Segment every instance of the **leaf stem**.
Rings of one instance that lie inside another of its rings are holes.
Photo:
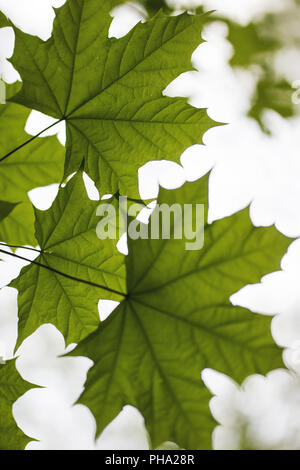
[[[17,245],[14,245],[0,242],[0,245],[5,247],[6,246],[10,248],[23,249],[32,251],[36,252],[40,254],[42,253],[41,250],[30,247]]]
[[[121,292],[102,285],[96,283],[72,276],[60,271],[56,270],[56,269],[49,266],[41,263],[37,261],[28,259],[20,255],[14,254],[16,253],[11,253],[4,250],[0,249],[0,253],[3,253],[10,256],[26,261],[55,273],[69,279],[85,284],[102,289],[107,291],[124,297],[125,299],[127,296],[127,294]]]
[[[61,119],[57,121],[41,131],[39,133],[32,137],[28,140],[14,149],[7,153],[7,154],[0,158],[0,162],[1,162],[7,158],[33,141],[40,136],[45,132],[56,125],[64,120],[64,118],[61,118]]]

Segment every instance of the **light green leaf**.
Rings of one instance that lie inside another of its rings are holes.
[[[52,37],[46,42],[22,32],[15,27],[16,45],[12,62],[21,75],[24,85],[14,101],[43,112],[59,119],[65,119],[67,124],[67,151],[65,169],[65,176],[77,170],[85,157],[85,169],[103,193],[114,193],[118,191],[131,197],[138,197],[137,170],[148,161],[166,159],[178,161],[181,154],[188,146],[202,142],[203,133],[215,124],[207,115],[206,110],[191,107],[185,99],[162,96],[164,88],[181,73],[191,69],[190,55],[202,41],[201,33],[207,17],[184,14],[168,18],[161,13],[144,24],[140,23],[122,39],[107,38],[110,21],[109,11],[112,5],[111,0],[102,0],[100,9],[98,0],[68,0],[62,8],[57,10]]]
[[[4,105],[0,105],[0,133],[1,137],[0,148],[0,193],[2,199],[16,203],[20,203],[0,226],[0,240],[16,245],[35,244],[34,231],[34,216],[31,203],[27,195],[28,191],[34,188],[60,182],[63,176],[63,161],[64,149],[55,136],[37,138],[7,158],[2,159],[13,150],[31,138],[24,129],[28,117],[30,113],[25,107],[8,102]],[[7,87],[8,96],[17,89],[18,83]]]
[[[22,379],[15,367],[15,360],[11,360],[4,364],[0,364],[0,450],[23,450],[27,444],[31,439],[24,434],[17,426],[12,413],[12,405],[16,400],[33,387],[32,385]]]
[[[126,403],[135,406],[143,413],[154,447],[165,441],[175,442],[181,447],[189,449],[208,449],[211,445],[211,432],[214,426],[208,407],[210,394],[201,381],[200,375],[203,368],[212,368],[229,375],[240,382],[251,373],[264,373],[282,365],[280,349],[274,344],[270,332],[270,318],[252,313],[230,303],[229,297],[247,283],[257,283],[265,273],[280,269],[280,260],[291,242],[273,228],[254,228],[251,223],[248,208],[232,216],[205,226],[205,244],[201,250],[185,251],[186,239],[181,240],[169,239],[129,240],[129,254],[126,262],[128,295],[108,319],[91,335],[84,340],[71,354],[87,356],[95,362],[89,373],[85,390],[79,401],[90,408],[95,415],[98,433],[119,413]],[[204,203],[207,209],[208,176],[194,183],[188,183],[176,191],[160,190],[159,202],[169,204],[189,204]]]
[[[34,263],[22,269],[20,276],[10,284],[19,291],[18,303],[19,307],[19,331],[17,343],[17,348],[26,337],[33,333],[39,326],[45,323],[52,323],[61,331],[65,338],[67,343],[77,342],[96,329],[99,323],[99,317],[97,305],[100,298],[119,300],[123,297],[114,291],[125,292],[125,275],[124,256],[119,253],[116,248],[116,240],[109,239],[102,241],[97,238],[96,227],[100,220],[96,213],[97,207],[105,202],[92,201],[88,199],[82,178],[82,173],[78,172],[68,183],[65,188],[60,189],[59,193],[51,208],[47,211],[35,210],[36,218],[36,239],[42,251]],[[111,203],[117,206],[117,200],[113,199]]]
[[[226,21],[228,28],[228,39],[233,46],[234,52],[230,60],[230,64],[235,67],[242,67],[250,70],[255,67],[256,72],[261,71],[254,94],[248,115],[257,121],[263,131],[267,133],[270,132],[264,121],[264,115],[266,110],[271,109],[275,111],[285,118],[293,117],[296,114],[297,108],[293,103],[292,98],[292,87],[288,82],[280,77],[274,67],[274,57],[279,51],[285,47],[296,47],[290,38],[290,44],[285,44],[286,38],[280,32],[287,30],[287,17],[294,18],[296,13],[295,6],[291,5],[283,15],[283,12],[267,15],[258,21],[252,22],[245,26],[231,21]]]

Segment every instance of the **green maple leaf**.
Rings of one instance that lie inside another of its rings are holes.
[[[285,80],[281,80],[267,73],[259,82],[257,86],[256,92],[252,100],[252,106],[248,114],[258,122],[260,126],[266,133],[271,133],[264,122],[264,113],[266,109],[271,109],[275,111],[283,117],[286,118],[292,117],[295,113],[296,107],[293,103],[291,98],[293,90],[290,84]]]
[[[65,169],[65,177],[77,170],[85,157],[85,169],[103,193],[119,193],[134,197],[138,197],[137,170],[148,161],[166,159],[178,161],[181,154],[188,146],[202,142],[202,136],[214,123],[207,115],[206,110],[191,107],[184,98],[171,98],[161,95],[166,86],[181,73],[191,69],[190,55],[202,41],[201,34],[207,15],[196,16],[185,14],[168,18],[161,13],[144,24],[139,23],[125,37],[108,39],[108,32],[111,21],[109,14],[112,4],[110,0],[102,0],[100,8],[99,0],[68,0],[62,8],[57,10],[52,37],[46,42],[22,32],[15,27],[16,43],[12,62],[21,75],[24,84],[22,89],[13,100],[67,122],[67,145]]]
[[[82,173],[78,172],[59,193],[51,208],[45,212],[35,209],[36,223],[36,239],[41,249],[41,253],[34,263],[22,269],[20,276],[10,284],[19,291],[18,301],[19,311],[19,331],[17,343],[17,348],[26,337],[33,333],[39,326],[45,323],[53,323],[63,334],[67,343],[77,342],[93,331],[99,325],[99,317],[97,305],[100,297],[104,298],[120,300],[121,296],[113,291],[125,292],[125,277],[124,256],[117,251],[115,240],[108,239],[104,241],[99,240],[96,233],[96,227],[101,219],[96,214],[96,209],[100,205],[100,201],[92,201],[88,199],[82,178]],[[113,204],[117,205],[117,199],[113,199]]]
[[[212,368],[229,375],[240,382],[251,373],[264,373],[282,365],[280,349],[274,344],[270,332],[270,318],[254,314],[243,308],[230,304],[229,297],[247,283],[257,283],[265,273],[280,269],[280,260],[291,241],[272,228],[256,228],[251,225],[248,208],[232,216],[205,226],[205,247],[197,251],[185,251],[186,240],[167,239],[129,240],[129,254],[126,261],[127,273],[127,296],[108,319],[92,334],[83,341],[71,354],[87,356],[95,362],[89,373],[85,390],[79,401],[91,409],[96,418],[98,433],[118,414],[124,405],[129,404],[135,406],[143,413],[154,447],[165,441],[174,441],[183,448],[198,449],[210,448],[211,432],[214,426],[208,407],[210,394],[201,381],[200,374],[204,368]],[[189,204],[204,203],[207,209],[207,192],[208,176],[194,183],[189,183],[174,191],[161,190],[158,203],[177,204]]]
[[[63,176],[63,163],[64,147],[60,144],[55,136],[34,139],[32,143],[21,148],[10,158],[1,159],[11,152],[15,148],[22,145],[31,138],[24,130],[26,122],[30,113],[25,107],[10,102],[0,106],[0,133],[1,137],[0,148],[0,192],[2,200],[20,203],[0,225],[0,240],[16,245],[35,244],[34,231],[34,215],[31,203],[27,195],[28,191],[37,187],[44,186],[61,181]],[[7,97],[14,95],[20,84],[16,84],[7,87]]]
[[[166,12],[170,12],[174,11],[174,8],[173,8],[168,5],[167,4],[165,0],[139,0],[137,3],[141,5],[142,8],[139,9],[140,12],[143,13],[143,9],[145,9],[148,15],[151,16],[155,14],[160,10],[162,10]],[[118,5],[126,3],[126,0],[112,0],[112,4],[118,6]],[[181,6],[178,7],[177,10],[181,8]],[[132,5],[135,6],[135,4]]]
[[[286,27],[282,14],[267,15],[259,21],[243,26],[231,21],[226,21],[229,30],[228,39],[232,44],[234,51],[233,55],[230,60],[230,64],[235,67],[239,67],[248,68],[253,65],[260,66],[261,70],[261,75],[257,84],[248,115],[257,121],[263,131],[268,133],[270,132],[264,122],[264,114],[267,109],[271,109],[275,111],[285,118],[293,117],[296,113],[296,106],[294,106],[291,98],[292,92],[292,86],[285,80],[278,78],[271,59],[286,45],[280,35],[276,35],[275,31],[279,31],[284,27],[279,23],[282,16],[282,24]]]
[[[167,4],[165,0],[141,0],[141,2],[140,2],[144,8],[145,8],[149,15],[153,15],[154,14],[161,9],[162,9],[167,12],[172,11],[172,10]]]
[[[280,42],[272,38],[265,37],[261,34],[261,23],[250,23],[245,26],[239,24],[232,21],[226,21],[229,29],[228,38],[234,49],[234,53],[230,60],[231,65],[245,67],[257,62],[258,57],[268,53],[272,53],[280,48]]]
[[[22,395],[33,387],[32,385],[22,379],[15,366],[15,360],[11,360],[4,364],[0,364],[0,450],[22,450],[31,439],[24,434],[17,426],[12,413],[12,405]]]

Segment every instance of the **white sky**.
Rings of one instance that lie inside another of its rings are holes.
[[[205,146],[194,146],[184,152],[180,165],[164,162],[151,162],[139,171],[141,193],[144,198],[157,193],[158,183],[170,189],[188,180],[196,179],[213,167],[210,182],[210,221],[228,215],[251,203],[251,218],[256,225],[276,224],[277,228],[289,236],[300,236],[300,165],[299,150],[300,146],[299,117],[286,121],[271,111],[266,115],[273,132],[271,137],[263,134],[255,122],[245,117],[254,85],[254,78],[246,71],[233,71],[227,64],[233,50],[226,40],[226,28],[218,23],[207,28],[204,35],[207,42],[199,47],[193,56],[193,62],[199,72],[184,74],[165,90],[171,96],[188,96],[192,105],[208,108],[209,116],[230,125],[208,131],[205,137]],[[28,392],[14,407],[15,417],[24,431],[39,441],[29,444],[29,449],[96,448],[93,439],[95,424],[91,413],[83,406],[70,407],[81,392],[90,360],[82,358],[56,358],[65,351],[63,337],[53,326],[45,325],[23,343],[19,351],[18,367],[24,378],[47,388]],[[248,379],[240,389],[227,378],[206,371],[203,377],[216,395],[212,402],[213,413],[222,425],[214,434],[215,448],[236,448],[239,444],[239,427],[242,416],[250,422],[246,432],[254,439],[255,446],[300,448],[300,388],[299,377],[286,371],[274,371],[266,378],[255,376]],[[295,241],[282,263],[283,271],[266,276],[261,284],[246,287],[231,300],[258,312],[278,313],[271,326],[276,342],[288,348],[284,358],[292,368],[300,373],[300,293],[299,289],[300,243]],[[51,6],[60,6],[65,1],[37,0],[0,0],[0,8],[20,27],[45,39],[50,35],[54,15]],[[142,449],[148,446],[141,416],[132,408],[126,408],[98,440],[97,448],[115,448]],[[242,0],[205,0],[207,8],[216,9],[244,23],[266,9],[270,11],[286,7],[288,0]],[[11,356],[16,337],[17,306],[15,289],[5,288],[0,291],[0,345],[7,358]],[[0,31],[0,70],[9,81],[17,77],[5,59],[13,53],[13,34],[6,28]],[[110,34],[118,36],[126,32],[138,19],[134,10],[118,8]],[[31,199],[41,208],[48,208],[55,196],[57,187],[31,191]],[[17,274],[22,264],[9,260],[0,269],[0,284],[4,285]],[[33,134],[48,125],[49,119],[33,112],[27,124],[26,130]],[[300,70],[288,64],[284,73],[292,79],[300,79]],[[109,312],[111,305],[102,301],[102,316]],[[59,138],[64,139],[64,128],[61,126]]]

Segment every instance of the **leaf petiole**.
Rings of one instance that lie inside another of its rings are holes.
[[[0,249],[0,253],[2,253],[22,260],[46,269],[57,274],[69,279],[85,284],[102,289],[107,291],[121,296],[125,298],[127,297],[127,294],[121,292],[99,284],[69,275],[66,273],[60,271],[47,265],[35,260],[31,260],[15,253],[8,252],[4,250]],[[39,250],[35,250],[33,251],[37,251]]]
[[[28,140],[14,149],[7,153],[7,154],[0,158],[0,162],[1,162],[16,152],[24,147],[28,144],[35,140],[35,139],[39,137],[45,132],[56,125],[64,120],[64,118],[62,118],[41,131],[39,133],[32,137]]]

